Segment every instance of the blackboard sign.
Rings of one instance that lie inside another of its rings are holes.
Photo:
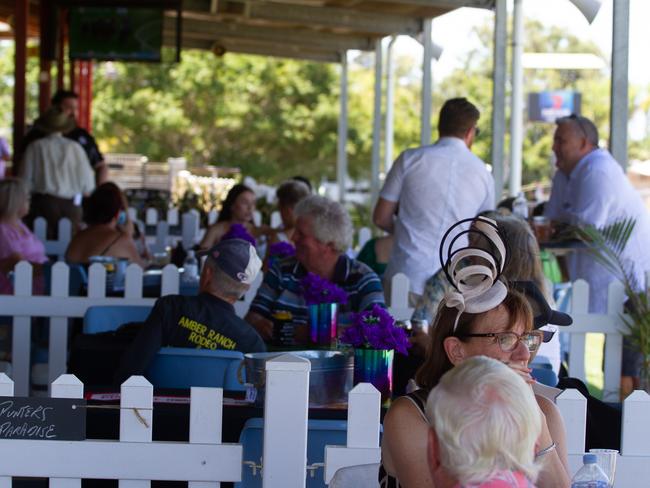
[[[0,397],[0,439],[66,440],[85,440],[86,430],[86,421],[85,400],[79,399],[44,398]]]

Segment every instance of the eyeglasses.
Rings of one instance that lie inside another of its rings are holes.
[[[479,337],[494,338],[503,352],[513,352],[517,347],[519,342],[522,342],[528,349],[532,353],[537,351],[543,341],[544,334],[540,331],[533,331],[520,335],[513,332],[484,333],[482,334],[462,334],[457,337]]]
[[[475,137],[479,137],[481,132],[480,128],[478,126],[474,126],[475,133]]]

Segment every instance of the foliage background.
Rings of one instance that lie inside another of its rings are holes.
[[[142,153],[152,161],[162,161],[171,156],[185,156],[190,164],[240,167],[243,174],[273,185],[290,176],[301,173],[316,182],[335,179],[337,130],[339,103],[339,66],[235,54],[216,57],[210,52],[186,50],[179,64],[98,63],[94,71],[93,131],[104,151]],[[436,112],[446,98],[466,95],[482,109],[481,134],[473,149],[485,162],[490,162],[492,66],[492,23],[485,23],[472,31],[481,46],[468,54],[460,67],[442,80],[436,80],[434,65],[433,139],[436,133]],[[355,180],[369,179],[372,139],[373,53],[355,53],[350,54],[349,83],[349,139],[347,148],[350,176]],[[553,89],[575,89],[582,93],[583,114],[594,119],[604,141],[609,131],[609,71],[525,70],[525,92]],[[419,144],[421,74],[420,61],[414,53],[401,53],[396,60],[395,127],[393,154]],[[551,153],[553,125],[526,122],[524,143],[524,183],[548,180],[552,174]],[[604,57],[595,44],[581,40],[563,29],[530,20],[525,24],[526,52],[585,52]],[[7,110],[0,114],[0,127],[11,127],[13,46],[3,43],[0,47],[0,100]],[[30,57],[28,75],[28,120],[36,117],[38,61]],[[637,86],[630,88],[630,114],[637,109],[650,111],[650,98]],[[630,143],[630,158],[650,158],[650,138]]]

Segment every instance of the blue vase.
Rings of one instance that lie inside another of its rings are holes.
[[[354,348],[354,385],[364,382],[372,384],[381,393],[382,403],[391,398],[393,381],[392,376],[394,350],[383,350],[359,348]]]
[[[338,304],[334,303],[308,305],[308,309],[310,324],[310,336],[312,343],[319,346],[330,347],[335,346],[337,335],[337,320]]]

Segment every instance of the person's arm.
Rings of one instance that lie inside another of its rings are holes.
[[[543,462],[543,467],[536,484],[537,488],[569,488],[571,483],[571,478],[568,463],[568,459],[566,441],[566,433],[561,415],[556,405],[547,398],[540,396],[536,396],[542,415],[542,432],[537,443],[536,451],[540,452],[555,443],[555,448],[543,454],[539,460]]]
[[[268,341],[272,339],[273,335],[273,322],[269,319],[258,313],[250,311],[245,317],[245,320],[256,330],[263,340]]]
[[[429,427],[418,408],[408,399],[403,397],[398,399],[393,402],[385,417],[383,424],[384,430],[381,447],[382,463],[388,474],[398,479],[402,488],[411,488],[434,487],[428,464],[427,453],[428,433]]]
[[[109,181],[109,173],[107,164],[102,160],[93,167],[93,170],[95,174],[95,182],[97,186]]]
[[[281,277],[281,273],[277,264],[265,272],[263,281],[258,290],[256,295],[251,304],[250,309],[245,318],[245,320],[253,326],[264,340],[267,341],[271,339],[273,335],[273,322],[271,318],[275,302],[280,293]]]
[[[225,222],[218,222],[207,228],[204,236],[199,245],[199,248],[203,250],[211,248],[215,244],[219,242],[224,234],[226,233]]]
[[[163,342],[163,322],[169,318],[170,312],[165,305],[168,301],[163,298],[158,300],[154,306],[150,314],[135,338],[123,355],[114,377],[114,383],[118,386],[132,375],[140,375],[144,373],[153,360],[158,351],[161,347]]]
[[[380,197],[374,209],[373,216],[373,222],[376,226],[385,231],[392,234],[394,230],[394,219],[398,203],[395,201],[390,201]]]

